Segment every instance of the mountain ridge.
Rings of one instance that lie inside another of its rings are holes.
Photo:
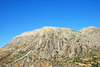
[[[23,33],[12,38],[12,39],[18,36],[26,34],[26,35],[30,33],[28,32],[32,33],[34,31],[40,30],[40,29],[44,29],[55,28],[62,28],[60,27],[54,27],[50,26],[47,26],[43,27],[39,29],[34,29],[36,30],[24,32]],[[98,28],[100,27],[91,26],[89,27],[84,28],[78,31],[81,32],[81,30],[89,28]],[[64,28],[67,29],[71,29],[69,28]],[[71,30],[73,30],[72,28]],[[75,29],[75,31],[76,31],[76,30]]]

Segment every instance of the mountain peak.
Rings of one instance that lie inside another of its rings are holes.
[[[86,34],[90,34],[98,32],[100,32],[100,28],[92,26],[86,28],[84,28],[80,30],[81,33]]]

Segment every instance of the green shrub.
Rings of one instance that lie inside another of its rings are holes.
[[[24,51],[19,51],[20,54],[24,54],[26,52]]]
[[[97,58],[93,57],[93,61],[97,60]]]
[[[92,66],[94,67],[98,67],[98,61],[97,63],[93,63]]]

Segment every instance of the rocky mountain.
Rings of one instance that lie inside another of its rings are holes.
[[[89,66],[89,67],[93,65],[94,62],[94,66],[95,65],[100,61],[100,28],[94,27],[90,27],[84,28],[79,31],[77,31],[67,28],[49,27],[43,27],[43,28],[32,31],[30,31],[23,33],[22,34],[15,37],[5,46],[1,48],[0,49],[0,63],[1,67],[65,67],[63,66],[80,67],[83,63],[83,67],[84,65]],[[90,66],[88,64],[84,64],[84,58],[91,62],[93,61],[93,63],[90,64]],[[94,56],[96,56],[95,63],[94,60]],[[81,60],[81,64],[79,63]],[[96,55],[91,55],[94,54]],[[98,63],[97,65],[99,65]],[[97,59],[99,60],[96,60]]]

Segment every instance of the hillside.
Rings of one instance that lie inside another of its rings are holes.
[[[43,28],[32,31],[30,31],[23,33],[22,34],[15,37],[5,46],[1,48],[0,49],[0,63],[1,67],[5,67],[3,66],[10,67],[62,67],[66,66],[79,67],[86,66],[90,67],[98,65],[99,67],[100,65],[100,28],[94,27],[90,27],[84,28],[79,31],[77,31],[67,28],[49,27],[43,27]]]

